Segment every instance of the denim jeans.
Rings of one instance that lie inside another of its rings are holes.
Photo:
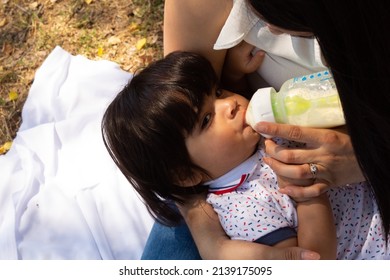
[[[183,222],[179,225],[175,227],[168,227],[156,222],[155,222],[148,239],[141,259],[144,260],[200,260],[201,258],[192,237],[187,225]]]

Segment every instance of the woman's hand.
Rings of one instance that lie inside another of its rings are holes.
[[[278,145],[270,139],[265,140],[265,144],[266,152],[268,157],[263,160],[268,163],[278,176],[280,191],[294,198],[308,198],[318,196],[329,188],[334,186],[338,186],[360,182],[365,180],[355,156],[349,135],[345,132],[345,127],[341,127],[337,129],[319,129],[295,126],[291,125],[260,122],[255,126],[255,130],[260,133],[299,142],[306,143],[305,148],[289,148]],[[311,172],[309,163],[313,163],[317,167],[317,171],[315,175]]]

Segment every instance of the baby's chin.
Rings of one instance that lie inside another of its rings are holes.
[[[253,127],[248,124],[243,128],[246,130],[250,132],[250,134],[253,134],[255,138],[256,136],[258,139],[259,140],[263,138],[263,136],[258,133]]]

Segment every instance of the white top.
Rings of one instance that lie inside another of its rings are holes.
[[[263,162],[264,151],[260,149],[247,161],[221,177],[209,183],[212,190],[217,193],[209,193],[207,200],[218,214],[221,224],[228,235],[233,239],[253,241],[271,245],[295,235],[298,224],[295,202],[286,195],[281,194],[278,190],[276,176],[269,166]],[[386,247],[382,234],[378,208],[369,188],[363,183],[331,189],[328,194],[336,223],[338,244],[337,249],[337,259],[390,259],[390,247]],[[241,178],[245,178],[244,182],[239,182]],[[236,185],[236,189],[231,188]],[[218,191],[222,193],[217,195]]]
[[[226,49],[234,47],[244,40],[260,49],[266,51],[266,55],[262,65],[258,72],[265,80],[268,84],[278,90],[285,81],[291,78],[319,71],[326,69],[321,59],[321,55],[319,46],[316,40],[290,36],[285,34],[279,35],[275,35],[271,33],[262,20],[258,18],[254,12],[247,6],[245,0],[233,0],[234,4],[229,16],[224,25],[214,46],[214,49]]]
[[[131,78],[131,74],[121,70],[118,64],[107,61],[93,61],[81,56],[74,56],[57,46],[37,71],[26,102],[22,110],[23,121],[10,151],[5,155],[0,155],[0,259],[139,259],[154,221],[134,189],[115,165],[103,143],[100,128],[102,116],[107,105]]]

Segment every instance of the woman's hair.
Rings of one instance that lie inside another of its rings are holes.
[[[104,142],[112,158],[123,174],[141,196],[149,211],[156,219],[165,224],[176,224],[180,219],[180,215],[172,206],[172,202],[183,203],[186,196],[206,191],[206,188],[200,185],[189,187],[180,186],[180,180],[194,176],[194,170],[207,176],[207,172],[192,162],[185,144],[185,137],[190,135],[199,119],[200,111],[206,96],[211,94],[217,85],[218,79],[210,63],[204,58],[196,54],[185,52],[174,52],[164,58],[153,63],[136,74],[116,97],[108,107],[103,117],[102,124],[102,133]]]
[[[390,158],[390,56],[390,36],[388,36],[388,26],[390,26],[390,2],[386,0],[293,0],[247,0],[252,7],[256,10],[261,18],[274,25],[288,30],[313,32],[319,43],[324,57],[334,77],[340,96],[349,132],[356,156],[366,178],[372,189],[379,207],[385,233],[389,237],[390,225]]]

